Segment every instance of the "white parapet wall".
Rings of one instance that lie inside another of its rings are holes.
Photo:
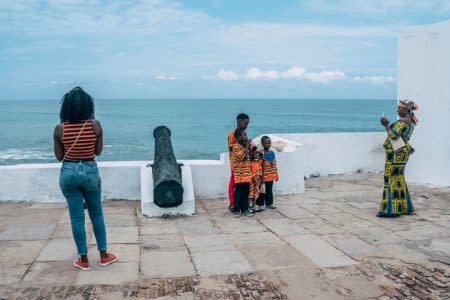
[[[383,170],[384,164],[384,151],[382,147],[386,134],[382,132],[370,132],[368,133],[320,133],[298,134],[275,134],[278,136],[296,142],[298,146],[290,152],[277,152],[280,180],[274,184],[274,192],[278,195],[304,193],[304,177],[363,172],[379,172]],[[0,167],[0,201],[64,201],[58,185],[60,163],[52,164],[33,164],[6,166]],[[146,167],[152,161],[126,161],[124,162],[98,162],[99,168],[102,178],[103,199],[120,199],[141,200],[141,169]],[[224,153],[220,155],[220,160],[185,160],[180,162],[191,168],[192,180],[196,199],[212,199],[227,196],[230,172],[228,155]]]
[[[6,166],[0,166],[0,201],[27,201],[56,202],[65,201],[62,195],[58,184],[59,180],[60,163],[53,163],[49,164],[29,164]],[[151,161],[119,161],[117,162],[99,162],[98,164],[102,180],[102,193],[104,199],[118,199],[141,200],[141,169],[152,163]],[[222,154],[219,160],[181,160],[180,163],[190,167],[195,197],[197,199],[211,199],[228,196],[228,184],[230,175],[228,158],[227,154]],[[287,153],[278,153],[279,168],[281,180],[274,186],[274,192],[278,195],[304,193],[304,172],[302,147],[298,146],[295,151]]]
[[[408,179],[412,181],[437,185],[450,186],[450,60],[449,56],[450,50],[450,20],[443,22],[422,26],[408,27],[400,34],[398,42],[398,98],[415,100],[419,106],[417,114],[420,122],[415,129],[411,142],[416,151],[412,157],[408,167]]]
[[[386,138],[386,132],[369,132],[367,133],[356,132],[352,133],[310,133],[300,134],[296,133],[288,134],[278,134],[276,135],[302,144],[303,146],[301,152],[304,157],[304,172],[306,177],[317,176],[324,176],[360,172],[381,172],[384,167],[384,149],[382,146]]]

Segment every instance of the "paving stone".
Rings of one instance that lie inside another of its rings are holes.
[[[173,235],[167,234],[169,235],[151,235],[141,236],[141,242],[143,250],[153,250],[174,251],[185,251],[186,249],[185,242],[182,236],[177,235]]]
[[[376,254],[378,251],[378,249],[371,245],[363,241],[356,237],[352,236],[343,237],[337,236],[330,236],[329,239],[323,238],[332,244],[337,248],[346,254],[350,256],[360,256],[372,254]]]
[[[314,234],[321,235],[331,234],[335,234],[344,232],[343,228],[339,226],[333,225],[322,219],[317,218],[315,219],[306,219],[296,220],[297,224]]]
[[[256,219],[252,218],[250,219],[229,217],[227,218],[217,218],[216,221],[219,227],[226,233],[249,233],[262,232],[266,230]]]
[[[190,249],[190,252],[209,251],[213,251],[236,250],[234,246],[227,236],[228,235],[222,234],[215,235],[204,235],[184,236],[184,239],[188,248]]]
[[[219,226],[213,226],[213,223],[209,219],[198,217],[199,218],[194,218],[180,219],[176,220],[176,224],[178,231],[181,235],[190,235],[188,236],[194,235],[215,234],[222,233],[222,230],[217,227]]]
[[[347,290],[351,291],[351,298],[356,299],[366,299],[370,298],[371,299],[379,297],[385,294],[378,287],[375,283],[370,281],[366,278],[362,276],[343,276],[345,277],[336,278],[335,283],[339,286],[343,287]]]
[[[44,248],[37,259],[37,261],[43,262],[48,261],[60,261],[64,260],[71,261],[77,258],[77,252],[75,243],[73,239],[69,238],[55,238],[48,243]]]
[[[437,225],[429,224],[411,224],[410,229],[405,231],[400,231],[396,233],[408,240],[413,241],[417,241],[431,238],[432,237],[436,238],[443,237],[444,233],[443,227]]]
[[[379,208],[379,204],[371,202],[355,202],[349,201],[351,202],[347,202],[347,204],[357,208],[363,209],[366,208],[375,208],[375,209]]]
[[[138,234],[138,228],[134,226],[132,227],[107,227],[107,240],[108,244],[126,244],[139,243]],[[96,244],[96,242],[94,234],[92,234],[91,243],[92,244]]]
[[[435,251],[438,251],[446,254],[450,256],[450,240],[448,239],[436,239],[432,241],[431,246],[430,248]]]
[[[377,246],[380,250],[378,255],[388,258],[397,258],[409,262],[417,263],[421,262],[424,263],[429,261],[429,259],[426,255],[419,251],[397,243],[392,244],[385,244]]]
[[[2,241],[0,244],[0,264],[17,265],[27,265],[32,263],[43,249],[47,241]]]
[[[191,276],[196,275],[194,267],[190,259],[188,251],[154,251],[144,250],[141,254],[141,268],[144,278],[155,278],[174,277]]]
[[[42,209],[57,208],[61,208],[63,209],[67,207],[67,206],[66,202],[37,202],[33,204],[28,208],[35,209]]]
[[[261,222],[277,235],[284,236],[294,235],[301,234],[309,234],[309,232],[304,228],[299,225],[294,221],[287,219],[269,219],[267,220],[262,220]]]
[[[61,285],[70,285],[75,284],[77,279],[79,270],[72,266],[72,261],[60,261],[56,262],[38,262],[34,263],[27,274],[23,280],[25,284],[29,284],[33,286],[37,286],[48,285],[52,286]]]
[[[305,263],[306,258],[293,248],[287,245],[283,246],[266,246],[266,247],[247,245],[239,245],[238,247],[241,252],[247,259],[252,267],[257,271],[268,271],[277,270],[295,267],[301,264]]]
[[[399,236],[393,232],[384,228],[373,226],[369,228],[358,228],[351,232],[362,240],[366,241],[370,244],[377,245],[389,244],[394,243],[399,241]]]
[[[71,223],[57,223],[56,227],[53,233],[52,238],[73,238]],[[90,241],[92,234],[92,228],[91,224],[86,224],[85,229],[87,240]]]
[[[141,235],[150,235],[157,234],[155,235],[172,234],[177,234],[178,232],[176,224],[174,221],[166,220],[161,220],[163,221],[155,222],[144,222],[141,227],[141,232],[140,230]]]
[[[122,284],[128,282],[133,282],[138,280],[139,274],[139,268],[138,263],[134,262],[122,262],[118,262],[113,264],[106,267],[101,267],[97,264],[93,264],[90,271],[79,271],[76,283],[78,285],[115,285]]]
[[[113,214],[105,214],[104,217],[106,227],[132,227],[137,225],[136,215],[132,214],[128,214],[130,215],[124,214],[119,214],[115,213]]]
[[[228,238],[236,245],[249,245],[270,246],[281,246],[287,244],[273,233],[269,232],[261,232],[259,233],[242,233],[228,234]]]
[[[3,263],[0,263],[0,286],[3,285],[7,285],[12,284],[16,282],[19,282],[23,276],[27,271],[29,269],[30,265],[15,265]]]
[[[118,256],[121,263],[122,262],[139,262],[140,258],[140,245],[136,244],[108,244],[108,251]],[[99,253],[97,247],[93,245],[89,250],[89,260],[97,262],[99,259]]]
[[[288,206],[286,207],[278,207],[278,211],[284,216],[289,219],[296,220],[301,219],[316,218],[316,215],[307,210],[303,208],[297,207],[292,207]]]
[[[47,240],[50,236],[55,228],[55,224],[18,224],[14,225],[7,226],[7,229],[0,233],[0,241],[14,241],[37,240]]]
[[[62,214],[60,218],[59,218],[57,223],[68,223],[70,224],[71,222],[68,209],[66,209]],[[90,224],[90,219],[88,214],[86,210],[85,211],[85,224]]]
[[[323,240],[318,237],[314,235],[300,235],[298,236],[294,236],[286,237],[286,240],[295,248],[301,253],[307,257],[319,267],[334,267],[354,265],[358,263],[352,259]]]
[[[253,269],[245,257],[238,251],[207,251],[205,252],[198,252],[192,253],[192,257],[195,264],[197,270],[200,275],[205,276],[221,274],[234,274],[250,272],[254,271]]]

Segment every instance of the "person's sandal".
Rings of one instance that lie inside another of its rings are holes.
[[[80,258],[77,258],[79,259],[73,261],[73,266],[80,269],[84,271],[89,271],[91,269],[90,266],[89,262],[82,262]]]
[[[100,258],[99,265],[103,267],[107,266],[113,263],[118,261],[118,257],[115,255],[111,253],[107,253],[108,255],[108,257],[104,258]]]
[[[273,205],[266,205],[266,208],[272,209],[276,209],[277,207]]]

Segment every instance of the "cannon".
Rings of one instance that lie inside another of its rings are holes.
[[[153,135],[155,139],[155,151],[154,162],[152,166],[153,178],[153,187],[154,203],[160,207],[175,207],[180,205],[183,201],[183,192],[181,168],[181,164],[178,164],[175,157],[171,141],[171,131],[165,126],[159,126],[154,129]]]

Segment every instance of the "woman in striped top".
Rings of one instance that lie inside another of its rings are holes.
[[[101,201],[101,180],[97,165],[94,157],[101,154],[103,147],[103,131],[100,122],[94,119],[94,107],[93,98],[80,87],[76,87],[63,96],[61,105],[60,116],[61,123],[56,126],[54,132],[54,152],[58,161],[63,161],[61,169],[59,183],[63,194],[67,201],[68,205],[74,240],[80,257],[72,262],[74,266],[83,270],[89,270],[90,266],[87,255],[87,247],[85,227],[84,202],[87,207],[100,253],[100,266],[106,266],[117,261],[117,256],[107,252],[106,232]]]

